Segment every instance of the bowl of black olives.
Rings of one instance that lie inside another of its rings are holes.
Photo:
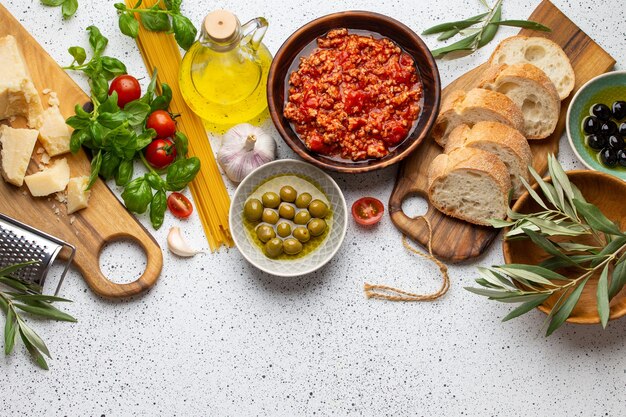
[[[566,122],[567,134],[573,150],[584,165],[591,169],[608,173],[626,180],[626,71],[613,71],[594,78],[581,87],[572,100],[569,107]]]
[[[298,276],[313,272],[328,262],[339,249],[345,236],[347,225],[347,208],[343,194],[333,179],[318,168],[308,163],[294,160],[279,160],[264,165],[252,172],[241,182],[232,199],[229,217],[230,228],[235,244],[245,259],[258,268],[273,275],[282,276]]]

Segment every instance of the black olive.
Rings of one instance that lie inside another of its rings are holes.
[[[604,148],[600,153],[600,159],[603,164],[609,167],[612,167],[616,165],[617,161],[617,154],[615,150],[608,148]]]
[[[601,124],[595,116],[589,116],[584,119],[583,124],[583,129],[586,134],[592,134],[597,132]]]
[[[612,115],[611,109],[605,104],[599,103],[594,105],[593,105],[591,110],[593,115],[594,115],[599,119],[603,121],[608,121]]]
[[[623,166],[621,167],[626,167],[626,151],[622,149],[617,152],[617,157],[619,165]]]
[[[617,132],[617,126],[615,122],[609,120],[605,122],[600,126],[599,133],[603,135],[608,136],[613,134]]]
[[[614,118],[620,120],[626,117],[626,102],[624,101],[617,101],[613,103],[612,108],[612,114]]]
[[[618,133],[623,136],[626,136],[626,121],[625,123],[621,123],[618,130]]]
[[[616,150],[620,150],[624,148],[624,142],[621,136],[617,135],[612,135],[608,137],[607,141],[607,145],[611,148]]]
[[[603,136],[592,134],[587,137],[587,143],[589,147],[595,150],[599,150],[603,149],[606,145],[606,138]]]
[[[89,113],[93,112],[94,108],[94,104],[90,101],[89,101],[85,103],[84,104],[82,107],[85,112]]]

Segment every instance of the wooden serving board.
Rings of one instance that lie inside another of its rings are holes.
[[[148,290],[156,281],[161,272],[163,261],[161,249],[155,240],[135,218],[128,212],[102,180],[98,179],[93,187],[88,207],[68,216],[65,204],[57,201],[53,196],[36,198],[31,196],[25,185],[19,188],[0,180],[0,212],[76,246],[76,254],[73,262],[93,291],[102,296],[116,298],[132,296]],[[6,9],[0,4],[0,37],[10,34],[15,37],[28,66],[36,88],[40,92],[43,106],[47,106],[49,96],[41,94],[44,89],[50,89],[58,94],[61,113],[66,117],[73,115],[75,104],[85,104],[89,98]],[[129,239],[135,241],[144,249],[147,259],[147,268],[138,280],[123,284],[114,283],[102,274],[99,264],[100,253],[105,243],[119,239]],[[61,156],[66,158],[70,166],[71,176],[90,175],[90,161],[82,149],[77,155],[69,154]],[[36,162],[32,160],[27,173],[33,173],[39,170]],[[18,120],[13,126],[21,127]],[[40,160],[40,155],[35,155],[35,159]]]
[[[570,100],[578,89],[590,79],[611,69],[615,63],[614,59],[581,30],[549,1],[544,0],[534,11],[529,18],[553,29],[552,33],[538,32],[522,29],[520,35],[535,36],[543,36],[555,42],[561,46],[570,59],[576,75],[575,87],[569,97],[562,102],[560,117],[554,133],[547,139],[529,141],[533,156],[533,166],[541,175],[547,171],[547,157],[549,153],[558,154],[560,136],[564,133],[566,115]],[[423,219],[411,219],[402,210],[402,203],[407,197],[418,195],[427,199],[427,180],[429,164],[443,150],[429,136],[401,165],[389,202],[389,210],[392,221],[400,231],[424,246],[427,245],[429,234],[428,227]],[[452,262],[461,261],[478,256],[490,245],[498,233],[497,229],[472,224],[446,216],[430,205],[424,217],[430,222],[433,230],[432,247],[434,255]],[[458,89],[468,90],[476,86],[488,64],[483,64],[454,81],[442,91],[442,100],[451,92]]]

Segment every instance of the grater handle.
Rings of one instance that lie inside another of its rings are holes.
[[[96,253],[89,251],[77,251],[75,265],[81,272],[85,280],[91,289],[96,293],[101,296],[109,298],[124,298],[144,293],[152,287],[158,278],[161,272],[163,264],[163,257],[162,252],[158,244],[152,239],[140,239],[128,233],[120,232],[107,237]],[[141,246],[145,253],[147,262],[145,272],[136,280],[129,283],[116,283],[107,278],[101,271],[99,261],[100,254],[106,243],[109,243],[118,240],[132,240]],[[81,265],[89,265],[88,269]]]

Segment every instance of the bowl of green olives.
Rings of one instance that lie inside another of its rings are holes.
[[[264,165],[251,173],[241,183],[233,196],[229,215],[230,229],[237,247],[245,259],[261,270],[276,276],[299,276],[315,271],[328,262],[338,251],[345,236],[347,225],[347,209],[345,200],[341,191],[333,179],[318,168],[308,163],[294,160],[279,160]]]
[[[570,103],[566,119],[566,126],[569,142],[576,155],[584,165],[591,169],[607,173],[626,181],[626,71],[612,71],[593,78],[580,88]]]

